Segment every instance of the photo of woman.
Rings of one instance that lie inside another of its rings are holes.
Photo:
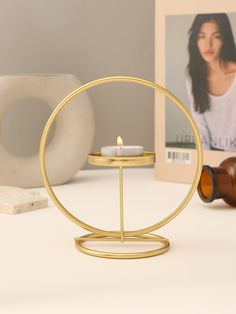
[[[189,100],[190,110],[199,129],[203,144],[204,149],[210,150],[231,151],[236,151],[236,47],[229,18],[226,13],[214,13],[210,14],[200,14],[196,15],[189,32],[188,50],[189,56],[189,60],[187,68],[187,91]]]

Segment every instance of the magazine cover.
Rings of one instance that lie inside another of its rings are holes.
[[[197,126],[201,136],[204,153],[204,163],[213,166],[218,166],[225,158],[236,155],[236,48],[235,44],[236,36],[236,4],[235,0],[214,1],[210,0],[194,0],[190,1],[184,0],[156,0],[155,7],[155,82],[165,87],[179,98],[190,112]],[[196,153],[194,136],[188,121],[175,104],[156,92],[155,97],[155,134],[156,166],[156,178],[160,180],[191,183],[195,172],[196,162]]]

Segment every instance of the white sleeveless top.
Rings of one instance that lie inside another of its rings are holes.
[[[190,79],[187,79],[187,91],[189,99],[190,110],[193,117],[198,127],[202,140],[204,149],[218,149],[226,151],[236,151],[236,73],[235,75],[232,84],[224,94],[220,96],[214,96],[209,93],[210,105],[210,110],[206,111],[202,114],[195,111],[194,108],[194,103],[193,96],[191,90],[191,84]]]

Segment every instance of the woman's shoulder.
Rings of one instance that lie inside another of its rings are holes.
[[[190,76],[188,75],[186,75],[186,79],[185,81],[187,94],[190,98],[192,95],[192,81]]]
[[[236,74],[236,62],[230,61],[228,61],[225,68],[227,74],[232,75]]]
[[[187,87],[190,87],[192,83],[192,81],[190,76],[187,72],[185,79],[185,80]]]

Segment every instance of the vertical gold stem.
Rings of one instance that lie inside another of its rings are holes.
[[[121,239],[121,243],[124,243],[124,216],[123,199],[123,167],[119,167],[119,176],[120,192],[120,227]]]

